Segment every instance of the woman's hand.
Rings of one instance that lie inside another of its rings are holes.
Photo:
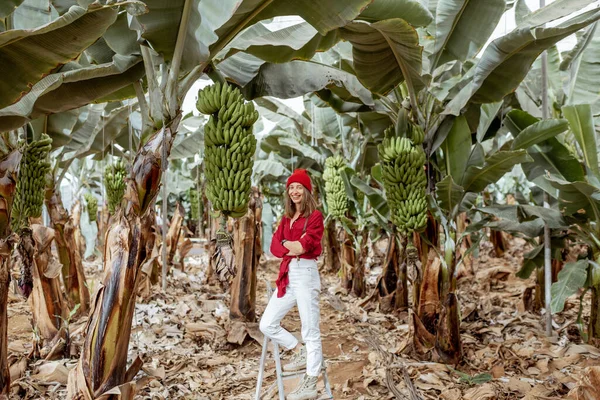
[[[288,256],[298,256],[303,254],[304,250],[302,246],[299,241],[287,241],[282,245],[285,247],[289,250]]]

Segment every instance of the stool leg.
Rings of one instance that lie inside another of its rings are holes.
[[[277,382],[279,394],[279,399],[281,400],[285,400],[285,392],[283,384],[282,368],[281,363],[279,350],[279,346],[275,343],[273,342],[274,351],[273,349],[276,367]]]
[[[333,399],[333,396],[330,384],[328,378],[326,369],[325,364],[322,369],[323,380],[324,382],[325,390],[330,399]]]
[[[260,394],[262,387],[265,363],[267,354],[268,344],[269,339],[265,336],[263,341],[262,352],[261,356],[257,381],[257,386],[256,391],[255,400],[260,400]]]

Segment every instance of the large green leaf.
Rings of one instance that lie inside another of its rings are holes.
[[[559,195],[559,204],[561,209],[566,215],[582,214],[588,218],[595,220],[597,223],[600,222],[600,188],[585,182],[578,181],[571,182],[552,176],[544,178],[550,182],[552,186],[560,190]]]
[[[597,21],[595,30],[592,30],[593,34],[585,45],[581,52],[570,67],[570,80],[568,90],[568,104],[580,104],[587,103],[591,104],[594,115],[600,114],[600,82],[598,79],[598,71],[600,67],[600,28]]]
[[[342,37],[350,42],[353,47],[353,65],[357,76],[363,84],[373,92],[384,95],[400,83],[405,81],[410,90],[419,91],[424,85],[422,74],[422,48],[419,44],[418,34],[412,26],[402,19],[396,18],[373,23],[362,22],[358,21],[350,23],[340,30]]]
[[[284,164],[275,159],[274,153],[270,153],[268,159],[264,160],[255,160],[253,168],[253,179],[259,182],[267,178],[278,180],[282,177],[288,176],[291,172]]]
[[[326,88],[341,87],[348,91],[350,96],[348,100],[354,99],[367,105],[374,105],[371,93],[358,80],[354,75],[335,68],[308,61],[292,61],[284,64],[264,64],[260,69],[260,73],[247,85],[243,89],[246,98],[252,99],[257,97],[270,96],[281,98],[291,98]]]
[[[473,76],[469,78],[469,82],[447,106],[444,113],[458,115],[464,106],[470,101],[477,103],[483,103],[499,101],[515,90],[527,74],[536,58],[546,49],[550,47],[560,40],[600,19],[600,10],[590,10],[551,28],[524,28],[516,29],[507,35],[493,41],[485,50],[475,69]]]
[[[551,138],[552,138],[568,129],[568,124],[566,120],[558,120],[550,119],[548,120],[541,120],[527,127],[517,135],[511,147],[512,150],[525,149]]]
[[[485,1],[471,0],[440,0],[437,4],[435,23],[435,43],[432,54],[431,71],[443,63],[454,60],[459,60],[463,61],[476,55],[481,49],[493,32],[505,9],[505,0],[489,0]]]
[[[456,212],[464,197],[464,189],[459,185],[454,182],[451,175],[448,175],[436,184],[436,194],[440,207],[450,215]]]
[[[84,68],[77,68],[64,72],[48,75],[33,86],[32,90],[16,103],[0,110],[0,131],[16,129],[22,126],[30,119],[34,119],[44,114],[56,113],[80,107],[110,94],[139,80],[144,74],[144,67],[140,57],[124,57],[116,55],[112,63]]]
[[[67,13],[47,25],[31,30],[12,30],[0,33],[0,94],[0,107],[5,107],[18,101],[24,94],[28,93],[35,84],[58,67],[77,57],[84,50],[98,39],[115,20],[118,12],[112,8],[104,8],[89,10],[79,7],[72,7]]]
[[[375,22],[387,19],[396,18],[400,18],[415,26],[426,26],[432,21],[433,17],[430,11],[418,0],[374,0],[371,4],[366,7],[357,18],[358,19],[370,22]]]
[[[568,121],[572,132],[576,139],[583,155],[586,168],[598,178],[600,177],[598,162],[598,152],[594,122],[590,104],[580,104],[582,105],[564,106],[562,110],[565,117]]]
[[[85,140],[84,144],[76,150],[74,157],[78,158],[82,158],[92,154],[105,153],[109,151],[113,142],[121,135],[125,134],[130,112],[130,107],[126,105],[113,110],[105,116],[101,116],[100,120],[93,129],[91,133]]]
[[[597,1],[598,0],[555,0],[544,7],[532,12],[523,18],[518,24],[519,27],[528,26],[539,26],[555,20],[569,15]]]
[[[187,0],[192,2],[188,23],[182,63],[182,73],[201,63],[207,62],[228,44],[236,35],[256,22],[278,16],[297,15],[301,17],[323,35],[332,30],[344,25],[355,18],[371,0],[352,0],[341,2],[334,0],[327,0],[316,2],[309,0],[287,1],[283,0]],[[167,2],[163,0],[146,0],[150,13],[137,17],[137,25],[133,26],[140,30],[142,35],[158,53],[168,60],[172,59],[184,7],[184,0],[174,0]]]
[[[578,260],[580,261],[566,263],[558,275],[557,282],[553,283],[551,289],[551,305],[552,313],[557,313],[563,311],[566,299],[572,295],[577,293],[579,289],[583,288],[587,278],[587,274],[588,260]]]
[[[443,145],[444,156],[446,164],[447,173],[452,177],[453,181],[460,185],[463,180],[463,176],[467,167],[468,158],[467,156],[471,151],[471,133],[467,122],[465,116],[460,116],[455,119],[451,129]]]
[[[578,32],[578,38],[577,42],[573,48],[567,52],[563,53],[563,58],[560,64],[560,71],[566,71],[570,67],[575,60],[577,60],[591,42],[595,34],[598,25],[598,21],[580,32]]]
[[[308,60],[312,58],[316,52],[328,50],[340,40],[338,30],[331,31],[324,35],[320,34],[316,29],[306,22],[298,24],[275,31],[271,31],[261,23],[257,23],[242,33],[227,47],[225,58],[242,51],[248,53],[265,61],[273,63],[281,63],[297,59]]]
[[[267,119],[277,124],[278,127],[288,132],[295,132],[301,135],[310,128],[311,121],[278,99],[270,97],[260,97],[255,99],[255,101],[258,106],[257,108],[261,115]]]
[[[372,208],[374,209],[385,219],[389,218],[389,212],[390,212],[388,203],[384,193],[381,190],[374,188],[367,183],[356,176],[352,176],[350,180],[351,184],[366,195]]]
[[[531,161],[531,157],[527,155],[526,150],[519,150],[515,151],[500,151],[488,158],[482,167],[472,166],[468,167],[463,178],[462,185],[467,192],[479,192],[485,189],[488,184],[497,182],[505,173],[511,170],[517,164]]]

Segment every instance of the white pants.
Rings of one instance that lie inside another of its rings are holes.
[[[289,332],[281,327],[280,322],[293,306],[297,304],[302,326],[301,335],[306,346],[307,358],[307,374],[311,376],[318,376],[320,371],[323,357],[320,329],[320,313],[319,298],[321,287],[320,279],[316,261],[304,259],[292,259],[289,268],[289,283],[284,296],[280,298],[277,297],[277,289],[273,294],[264,312],[260,322],[260,331],[276,343],[288,349],[292,349],[298,344],[298,340]]]

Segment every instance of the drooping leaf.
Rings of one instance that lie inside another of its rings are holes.
[[[585,182],[578,181],[574,182],[570,182],[553,176],[549,176],[544,178],[554,187],[560,190],[559,195],[559,206],[564,214],[570,215],[577,214],[585,216],[596,221],[600,221],[600,188]]]
[[[427,26],[432,21],[433,17],[430,11],[418,0],[375,0],[365,8],[357,18],[358,19],[370,22],[375,22],[387,19],[396,18],[400,18],[406,21],[413,26]]]
[[[525,149],[551,138],[552,138],[568,129],[568,124],[566,120],[560,120],[551,119],[547,120],[543,120],[539,121],[534,124],[529,126],[520,132],[513,142],[511,148],[512,150]]]
[[[477,103],[497,102],[516,89],[528,72],[532,64],[542,52],[562,39],[600,19],[600,10],[590,10],[551,28],[519,28],[506,35],[495,40],[486,48],[474,71],[473,76],[469,78],[469,82],[447,106],[444,113],[458,115],[463,107],[470,101]]]
[[[583,52],[591,42],[597,28],[599,22],[595,22],[597,23],[592,24],[581,32],[581,35],[579,35],[578,40],[574,47],[570,51],[566,52],[563,56],[562,62],[560,64],[560,71],[566,71],[572,64]]]
[[[466,191],[475,192],[481,192],[488,184],[497,182],[505,173],[511,170],[517,164],[531,161],[531,157],[527,155],[526,150],[519,150],[515,151],[499,151],[487,159],[483,167],[474,166],[468,167],[464,175],[462,185]]]
[[[83,68],[77,68],[64,72],[48,75],[33,86],[32,90],[16,103],[0,110],[0,132],[20,128],[30,119],[34,119],[44,114],[57,113],[77,108],[98,100],[115,92],[139,80],[144,74],[144,66],[140,57],[125,57],[117,55],[111,63]]]
[[[249,28],[236,38],[228,47],[224,59],[241,51],[250,54],[267,62],[274,63],[282,63],[294,60],[310,60],[316,52],[328,50],[338,42],[340,38],[337,30],[331,31],[324,35],[320,34],[316,29],[306,22],[298,24],[275,31],[270,30],[260,23]]]
[[[356,176],[352,176],[350,181],[357,189],[361,191],[368,197],[369,203],[382,217],[387,219],[389,216],[389,212],[390,212],[387,200],[384,193],[380,190],[372,187],[366,182],[362,180]]]
[[[308,61],[293,61],[283,64],[264,64],[260,69],[260,73],[248,84],[242,89],[247,99],[265,96],[271,96],[285,99],[299,96],[326,88],[342,87],[349,92],[350,98],[367,105],[374,105],[371,94],[358,80],[355,76],[335,68]]]
[[[384,94],[388,92],[400,83],[406,81],[407,86],[417,92],[424,86],[424,80],[422,76],[422,48],[419,44],[418,34],[412,26],[402,19],[397,18],[371,23],[356,21],[349,24],[340,30],[342,37],[353,45],[353,65],[357,76],[364,85],[372,91],[379,94]]]
[[[588,260],[580,260],[575,262],[566,263],[561,271],[559,272],[557,282],[553,283],[551,289],[551,308],[553,313],[563,312],[564,304],[568,297],[578,292],[585,284],[587,277]]]
[[[75,58],[84,50],[98,39],[115,20],[118,12],[110,7],[90,10],[75,6],[71,8],[68,12],[50,23],[33,30],[12,30],[0,33],[0,94],[0,109],[16,102],[46,75]]]
[[[480,1],[474,0],[438,0],[435,21],[435,44],[432,52],[431,71],[443,63],[454,60],[463,61],[476,55],[481,49],[493,32],[505,9],[505,0]]]

